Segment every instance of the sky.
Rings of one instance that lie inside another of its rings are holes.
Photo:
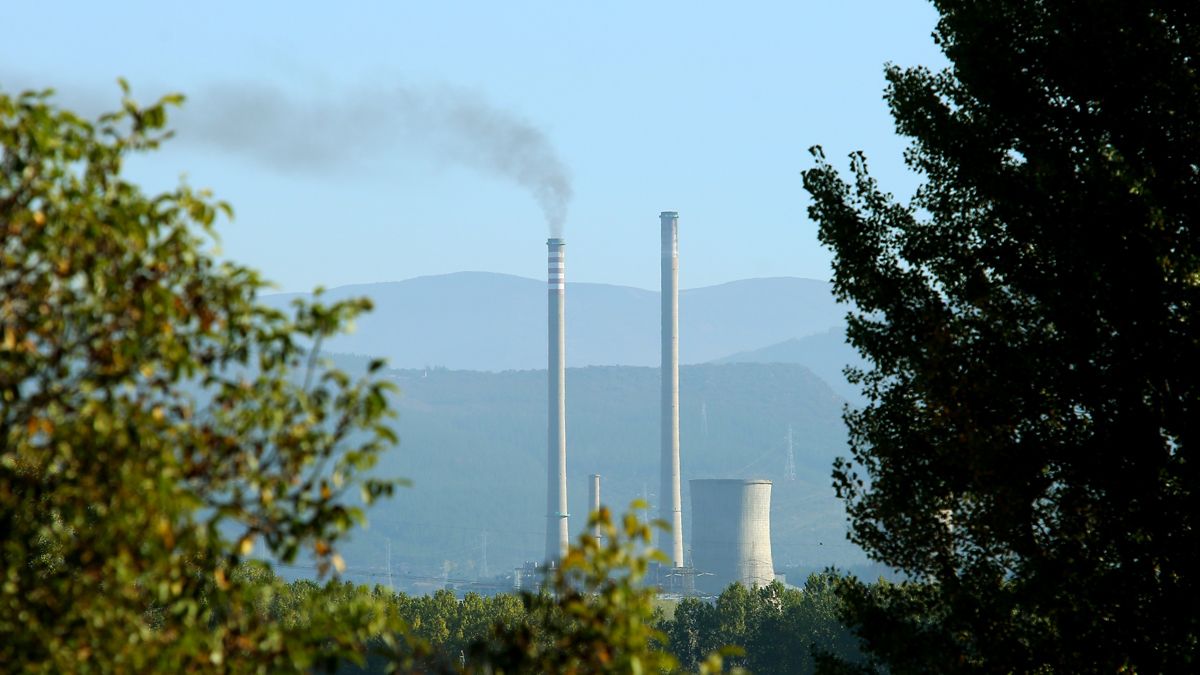
[[[156,155],[131,161],[127,170],[147,190],[166,190],[183,180],[233,204],[235,219],[218,225],[220,254],[259,269],[283,291],[390,281],[469,270],[544,277],[545,241],[555,221],[566,238],[568,280],[658,288],[660,210],[680,212],[680,283],[688,289],[752,277],[790,276],[829,279],[831,254],[818,244],[799,173],[813,164],[807,148],[819,143],[839,168],[850,151],[863,150],[883,187],[904,198],[916,187],[882,96],[884,64],[945,66],[930,36],[937,17],[925,0],[860,0],[721,3],[717,2],[502,2],[400,2],[13,3],[4,10],[7,29],[0,43],[0,91],[55,86],[62,103],[92,114],[120,104],[116,77],[126,77],[139,101],[177,90],[189,100],[171,119],[178,136]]]

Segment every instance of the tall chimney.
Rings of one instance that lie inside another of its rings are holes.
[[[671,546],[667,548],[664,535],[660,534],[660,549],[671,556],[672,567],[684,567],[684,557],[681,508],[678,353],[678,213],[673,211],[660,212],[661,232],[661,281],[662,319],[661,336],[662,341],[661,454],[660,476],[661,480],[659,498],[661,519],[670,524]]]
[[[589,477],[589,495],[588,499],[589,507],[592,515],[600,509],[600,483],[601,475],[592,473]],[[599,526],[595,526],[592,533],[598,544],[602,534]]]
[[[564,239],[551,237],[547,240],[548,252],[548,462],[547,517],[545,556],[547,562],[556,564],[565,553],[569,542],[566,466],[565,348],[565,282]]]

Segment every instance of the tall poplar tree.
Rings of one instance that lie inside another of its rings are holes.
[[[854,304],[847,338],[871,363],[857,377],[871,403],[847,413],[852,457],[835,465],[834,485],[849,507],[852,537],[874,557],[912,574],[912,584],[842,587],[851,615],[873,656],[894,671],[1187,671],[1195,668],[1200,619],[1197,586],[1200,564],[1195,446],[1200,421],[1200,4],[1120,0],[1079,2],[934,0],[940,15],[934,37],[951,64],[945,71],[888,66],[886,96],[899,132],[912,140],[905,160],[924,180],[910,204],[899,203],[870,177],[864,156],[851,156],[851,180],[843,180],[820,151],[804,178],[822,241],[833,250],[835,293]]]

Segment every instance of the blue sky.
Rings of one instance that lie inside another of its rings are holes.
[[[929,37],[937,17],[923,0],[847,0],[839,2],[507,2],[15,3],[5,9],[6,33],[0,43],[0,89],[55,86],[70,105],[92,111],[117,104],[116,76],[125,76],[143,100],[172,89],[191,97],[178,118],[179,137],[157,156],[132,163],[129,171],[150,189],[170,187],[181,175],[234,204],[236,219],[220,226],[222,254],[261,269],[284,290],[386,281],[465,270],[487,270],[540,278],[544,273],[546,222],[535,195],[547,161],[571,179],[566,221],[568,280],[658,287],[658,211],[680,211],[681,284],[691,288],[762,275],[828,278],[830,254],[817,244],[799,173],[811,164],[806,148],[819,143],[840,166],[850,150],[863,149],[883,186],[903,196],[917,184],[901,163],[904,140],[896,137],[882,97],[884,62],[939,67],[945,62]],[[523,145],[514,165],[491,133]],[[442,117],[465,111],[470,119],[449,124]]]

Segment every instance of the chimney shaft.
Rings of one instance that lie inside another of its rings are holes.
[[[671,210],[660,213],[661,231],[661,300],[662,378],[661,416],[660,517],[670,525],[670,546],[666,546],[665,533],[660,534],[660,549],[671,557],[673,567],[684,567],[684,559],[681,505],[680,469],[678,346],[678,213]]]
[[[548,446],[547,520],[545,555],[547,562],[556,564],[566,551],[569,542],[566,466],[565,348],[565,279],[564,240],[556,237],[547,240],[548,252]]]

